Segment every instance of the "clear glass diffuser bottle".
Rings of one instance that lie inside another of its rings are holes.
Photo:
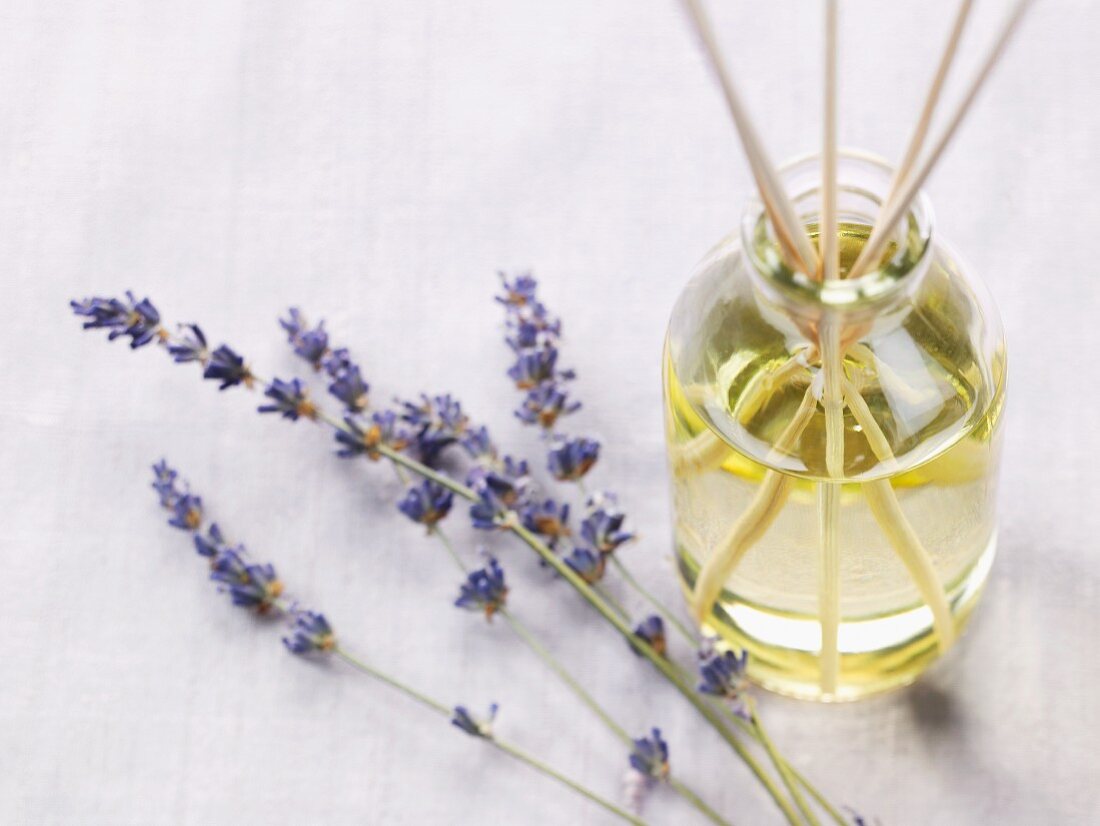
[[[995,490],[998,471],[999,423],[1005,393],[1005,351],[998,313],[985,290],[933,231],[931,209],[919,195],[874,269],[847,278],[891,183],[892,169],[872,156],[848,151],[839,158],[838,204],[841,277],[825,284],[787,267],[761,203],[750,203],[739,232],[720,242],[700,263],[673,310],[667,337],[664,370],[667,437],[673,489],[678,569],[691,609],[702,624],[749,653],[749,676],[768,688],[808,699],[852,699],[910,682],[953,643],[979,597],[996,549]],[[815,156],[788,163],[780,175],[816,245],[821,163]]]

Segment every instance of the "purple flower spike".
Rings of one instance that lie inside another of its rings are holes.
[[[587,543],[603,555],[614,553],[617,548],[633,538],[632,534],[621,529],[626,515],[618,509],[613,496],[607,494],[589,500],[590,511],[581,524],[581,535]]]
[[[516,361],[508,371],[508,375],[515,383],[517,388],[527,390],[534,388],[546,381],[552,380],[555,375],[555,367],[559,352],[554,347],[542,347],[544,348],[521,350]]]
[[[320,369],[322,361],[328,351],[328,336],[322,320],[315,328],[310,328],[301,312],[298,308],[289,308],[287,319],[279,319],[279,323],[287,333],[289,342],[292,346],[296,354],[308,362],[316,369]]]
[[[657,615],[651,615],[636,626],[634,630],[634,635],[637,639],[642,640],[649,644],[659,655],[664,656],[667,651],[667,642],[665,632],[664,623],[661,617]],[[640,650],[632,643],[631,648],[636,654],[641,655]]]
[[[463,447],[474,461],[492,464],[497,458],[497,449],[491,438],[487,428],[482,425],[467,431],[460,440]]]
[[[483,612],[486,618],[491,620],[492,616],[505,605],[508,590],[503,570],[495,558],[489,555],[486,566],[468,573],[467,579],[461,586],[459,596],[454,603],[456,607]]]
[[[570,414],[581,408],[581,402],[570,402],[567,393],[560,385],[553,382],[546,382],[530,390],[524,400],[521,407],[515,411],[515,415],[527,424],[536,424],[546,430],[552,430],[561,416]]]
[[[282,641],[289,651],[298,655],[305,655],[315,653],[328,653],[336,648],[336,639],[331,626],[323,615],[315,612],[295,609],[291,613],[291,634]]]
[[[234,605],[255,610],[259,613],[265,613],[271,609],[282,592],[283,588],[275,573],[274,566],[249,563],[245,560],[242,548],[223,551],[216,559],[212,567],[211,579],[218,583],[222,589],[229,593]]]
[[[572,534],[568,525],[569,507],[567,503],[558,504],[553,499],[548,499],[540,504],[530,504],[522,508],[520,512],[523,525],[529,530],[545,538],[549,547],[555,548],[561,540]]]
[[[510,283],[504,273],[498,273],[504,290],[504,294],[496,297],[497,301],[511,308],[525,306],[534,301],[537,288],[537,280],[529,273],[519,274]]]
[[[603,578],[606,567],[606,560],[604,556],[585,548],[576,548],[564,560],[565,564],[590,585],[594,584]]]
[[[494,703],[490,706],[488,716],[483,720],[478,720],[463,706],[456,706],[453,711],[452,724],[469,735],[486,739],[492,739],[493,735],[492,727],[498,712],[498,705]]]
[[[218,390],[223,390],[243,383],[247,387],[252,387],[253,377],[249,369],[244,363],[244,359],[229,347],[223,344],[212,353],[204,369],[203,378],[222,382]]]
[[[461,439],[467,433],[470,424],[458,401],[449,394],[443,394],[432,397],[422,394],[419,402],[404,402],[401,418],[414,430],[413,444],[419,457],[423,463],[434,466],[443,450]]]
[[[203,518],[202,499],[189,493],[184,493],[177,497],[171,507],[173,515],[168,521],[169,525],[192,532],[196,531],[201,527]]]
[[[548,470],[558,481],[576,481],[584,477],[597,461],[601,444],[593,439],[583,438],[558,440],[548,454]]]
[[[207,341],[201,329],[196,324],[181,325],[181,334],[174,342],[170,342],[167,348],[169,353],[175,362],[179,363],[198,362],[204,365],[210,360],[210,352],[207,345]]]
[[[359,419],[349,416],[345,417],[346,429],[336,430],[335,439],[340,446],[336,454],[342,458],[350,458],[361,455],[365,455],[372,460],[378,460],[381,456],[379,448],[384,446],[396,451],[404,450],[409,444],[411,438],[402,426],[397,416],[391,411],[381,411],[373,414],[369,424],[365,428]]]
[[[525,504],[530,488],[530,480],[527,473],[528,469],[525,462],[517,462],[506,456],[502,468],[498,470],[489,470],[479,467],[472,470],[467,482],[479,495],[480,501],[471,506],[470,514],[474,527],[487,530],[501,527],[504,519],[508,513],[519,509]]]
[[[276,378],[265,392],[265,397],[271,399],[272,403],[258,407],[259,413],[279,413],[282,417],[295,422],[300,417],[315,420],[318,415],[318,410],[308,396],[308,392],[299,379],[293,379],[288,382]]]
[[[206,537],[196,531],[194,541],[196,552],[201,556],[213,559],[227,549],[227,543],[218,525],[214,523],[209,526]]]
[[[132,292],[126,291],[125,299],[93,297],[69,302],[74,314],[91,319],[83,323],[84,329],[109,329],[108,339],[113,340],[122,336],[129,336],[131,348],[136,349],[156,339],[162,340],[167,336],[160,324],[160,315],[148,298],[137,301]]]
[[[365,410],[368,406],[369,385],[362,377],[359,367],[353,364],[349,365],[332,374],[334,378],[333,382],[328,387],[330,394],[342,402],[348,411],[357,412]]]
[[[650,736],[634,740],[634,746],[629,757],[630,766],[636,771],[645,776],[657,780],[662,780],[668,778],[670,770],[668,744],[662,739],[660,728],[652,728]]]
[[[425,525],[429,531],[450,512],[453,501],[453,493],[438,483],[425,479],[420,483],[409,488],[405,496],[398,504],[398,509],[413,521]]]
[[[697,686],[700,692],[728,700],[739,715],[747,717],[748,713],[744,705],[749,686],[746,674],[747,660],[747,651],[742,651],[740,655],[736,655],[730,650],[719,652],[708,642],[699,653],[701,683]]]

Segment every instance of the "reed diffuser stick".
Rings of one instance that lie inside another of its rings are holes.
[[[950,70],[963,32],[973,6],[973,0],[962,0],[957,11],[948,39],[929,88],[921,111],[903,157],[896,169],[885,199],[880,210],[880,214],[887,210],[908,177],[922,150],[942,89]]]
[[[790,263],[807,274],[814,274],[818,266],[818,257],[790,200],[781,184],[777,173],[766,153],[727,68],[711,24],[699,0],[682,0],[684,6],[718,79],[762,199],[779,242]]]
[[[955,623],[946,591],[935,571],[930,554],[923,546],[901,508],[895,492],[888,479],[878,479],[864,484],[862,488],[873,515],[908,572],[923,599],[931,610],[941,652],[946,651],[954,642],[956,635]],[[885,435],[859,391],[849,382],[844,383],[844,395],[854,418],[866,435],[871,450],[884,465],[896,465],[896,459]]]
[[[1006,49],[1012,37],[1033,0],[1018,0],[1009,15],[995,41],[956,107],[943,131],[918,169],[906,178],[905,184],[881,217],[849,273],[849,277],[856,277],[878,261],[891,237],[893,229],[902,218],[957,131],[982,87]]]
[[[765,472],[756,495],[722,541],[701,567],[690,598],[690,609],[694,617],[700,624],[704,623],[727,580],[745,553],[763,536],[785,504],[790,491],[792,477],[770,469]],[[791,448],[804,431],[817,408],[818,386],[815,382],[807,388],[799,407],[769,453],[769,457],[776,457]]]
[[[812,348],[807,348],[791,357],[772,372],[760,371],[752,376],[741,395],[737,405],[737,415],[742,422],[749,422],[770,399],[789,382],[794,383],[796,379],[810,380],[806,358]],[[704,429],[684,445],[678,449],[672,459],[672,469],[674,474],[682,478],[716,469],[730,457],[730,447],[710,429]],[[693,386],[684,390],[689,400],[698,405],[704,405],[710,400],[709,391],[692,392],[699,386]]]
[[[826,309],[819,330],[824,380],[823,396],[826,430],[826,471],[831,481],[824,481],[818,484],[820,541],[819,608],[821,636],[820,655],[820,686],[824,693],[835,694],[839,672],[839,633],[840,615],[839,532],[841,480],[844,473],[844,412],[841,387],[842,367],[840,323],[835,314]],[[822,204],[819,237],[824,282],[831,282],[839,277],[838,220],[837,215],[837,71],[838,0],[825,0],[825,42],[823,142],[822,163]]]
[[[919,157],[929,130],[934,112],[954,58],[973,5],[973,0],[962,0],[947,41],[931,83],[915,127],[909,141],[904,155],[895,172],[872,228],[868,243],[878,235],[889,230],[880,220],[892,207]],[[860,274],[858,260],[852,271],[850,277]]]

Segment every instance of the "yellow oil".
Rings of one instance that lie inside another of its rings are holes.
[[[708,625],[733,645],[750,651],[749,677],[772,689],[800,697],[835,700],[853,699],[910,682],[939,654],[930,611],[867,503],[862,484],[871,479],[888,479],[901,509],[930,558],[960,630],[982,589],[996,546],[994,508],[999,421],[1004,395],[1004,358],[998,341],[992,360],[983,357],[971,303],[950,261],[937,260],[897,322],[877,330],[869,323],[859,346],[846,351],[842,371],[858,388],[896,456],[896,462],[882,462],[850,410],[845,410],[844,468],[837,526],[840,589],[839,678],[836,690],[824,695],[821,686],[819,591],[822,540],[818,489],[825,476],[825,415],[820,400],[800,438],[785,451],[773,450],[822,366],[747,293],[736,294],[708,309],[694,348],[666,349],[664,369],[667,435],[673,482],[676,553],[683,588],[690,593],[700,568],[756,495],[766,471],[774,470],[791,477],[790,495],[776,518],[730,574]],[[857,226],[842,234],[842,259],[849,264],[866,236]]]

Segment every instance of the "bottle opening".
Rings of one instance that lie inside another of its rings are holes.
[[[920,192],[897,227],[879,229],[890,234],[880,259],[864,272],[852,278],[852,268],[866,244],[891,187],[894,171],[887,162],[869,153],[847,149],[839,152],[837,197],[839,266],[839,278],[826,283],[788,265],[763,203],[757,197],[748,205],[741,226],[743,246],[755,276],[771,294],[814,308],[871,309],[909,292],[927,269],[932,247],[932,210],[925,195]],[[798,157],[779,168],[780,178],[815,248],[820,248],[821,190],[821,158],[817,154]]]

